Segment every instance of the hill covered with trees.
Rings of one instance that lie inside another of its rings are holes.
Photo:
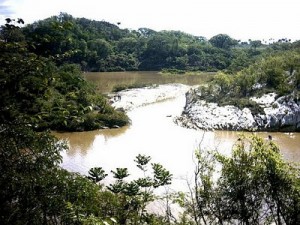
[[[237,71],[249,65],[260,55],[264,52],[268,53],[282,49],[292,49],[297,43],[290,43],[290,40],[284,38],[270,45],[266,45],[263,41],[257,40],[249,40],[249,42],[241,42],[232,38],[225,34],[218,34],[208,40],[204,37],[200,36],[195,36],[178,31],[156,31],[146,28],[141,28],[137,30],[121,29],[116,25],[103,21],[96,21],[83,18],[75,18],[65,13],[50,18],[27,25],[22,30],[26,41],[31,44],[30,50],[36,54],[41,55],[46,57],[51,56],[59,63],[69,62],[78,64],[83,71],[120,71],[149,70],[153,71],[165,69],[216,71],[220,70]]]

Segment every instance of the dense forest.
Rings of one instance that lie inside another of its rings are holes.
[[[105,127],[122,126],[129,123],[128,117],[122,112],[115,111],[108,103],[106,98],[95,91],[94,86],[83,79],[81,71],[162,70],[173,73],[185,71],[219,71],[213,82],[218,85],[217,93],[209,84],[206,91],[207,95],[219,99],[229,93],[228,99],[244,97],[256,91],[255,82],[264,83],[269,90],[275,89],[284,94],[299,90],[299,41],[293,42],[285,38],[269,44],[256,40],[241,43],[225,34],[217,35],[208,40],[203,37],[197,37],[177,31],[162,31],[158,32],[145,28],[137,30],[120,29],[117,25],[102,21],[93,21],[83,18],[74,18],[70,15],[64,13],[47,19],[23,26],[23,19],[6,19],[6,24],[0,29],[0,99],[0,224],[6,225],[15,224],[51,225],[66,224],[78,225],[111,224],[196,224],[300,224],[300,188],[299,167],[284,161],[277,146],[271,141],[265,141],[255,136],[247,137],[240,137],[232,151],[232,156],[225,156],[216,152],[205,152],[200,149],[195,152],[195,162],[194,181],[189,184],[189,193],[175,192],[157,197],[154,190],[170,185],[174,176],[159,163],[152,163],[151,156],[139,155],[133,160],[142,173],[140,177],[132,179],[127,168],[117,168],[109,173],[114,179],[110,185],[102,182],[108,174],[100,167],[91,168],[87,176],[66,171],[59,166],[62,160],[61,152],[67,150],[67,144],[52,136],[50,130],[71,131],[91,130]],[[163,201],[165,205],[165,214],[147,211],[147,204],[157,200]],[[182,213],[174,217],[172,213],[172,203],[182,208]],[[216,168],[220,168],[218,172],[219,176],[215,179]],[[296,78],[292,82],[286,79]]]
[[[62,57],[65,53],[45,55],[30,50],[40,44],[27,41],[22,30],[17,26],[22,20],[15,21],[7,18],[8,22],[1,30],[1,41],[0,46],[1,54],[0,61],[1,67],[0,72],[1,76],[0,85],[2,91],[0,95],[1,99],[0,118],[1,123],[14,122],[31,124],[37,130],[41,130],[50,129],[54,130],[75,131],[92,130],[106,127],[123,126],[129,123],[129,119],[124,113],[115,111],[108,103],[106,98],[95,91],[95,88],[83,78],[80,67],[76,64],[69,62],[58,63],[56,59]]]
[[[121,71],[148,70],[152,71],[166,69],[213,71],[226,70],[233,72],[248,66],[260,55],[264,52],[268,54],[275,51],[292,49],[296,46],[300,47],[298,42],[291,43],[286,37],[276,41],[272,40],[271,44],[264,43],[267,41],[254,40],[250,40],[243,42],[236,40],[225,34],[219,34],[213,37],[208,40],[204,37],[191,35],[178,31],[156,31],[146,28],[141,28],[137,30],[120,29],[118,26],[104,21],[95,21],[82,18],[74,18],[70,15],[63,13],[58,16],[54,16],[50,18],[27,25],[22,29],[24,37],[29,44],[29,49],[36,54],[46,57],[51,56],[58,64],[69,63],[74,63],[80,65],[82,71]]]

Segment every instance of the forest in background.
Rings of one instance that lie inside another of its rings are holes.
[[[9,120],[17,119],[34,123],[37,130],[42,130],[46,129],[75,131],[92,130],[107,127],[124,126],[130,122],[128,118],[124,113],[115,111],[103,96],[95,93],[95,88],[84,80],[82,76],[82,71],[124,71],[145,70],[152,71],[157,70],[170,74],[194,73],[212,71],[219,72],[212,84],[204,90],[206,100],[219,102],[223,104],[252,105],[239,99],[255,94],[273,91],[280,96],[294,92],[295,99],[298,95],[300,79],[299,70],[300,62],[300,41],[291,42],[287,37],[268,44],[259,40],[249,40],[249,42],[241,42],[232,38],[225,34],[218,34],[208,40],[204,37],[191,35],[178,31],[162,31],[158,32],[145,28],[135,30],[121,29],[116,25],[103,21],[95,21],[82,18],[75,18],[68,14],[62,12],[60,15],[23,26],[24,20],[7,19],[7,24],[1,28],[1,55],[0,59],[2,67],[1,99],[3,99],[1,107],[2,116]],[[257,83],[262,86],[263,90],[256,89]]]
[[[141,70],[156,71],[164,69],[171,69],[195,71],[213,71],[226,70],[230,72],[236,72],[248,66],[256,60],[259,56],[264,55],[272,54],[273,52],[289,50],[300,47],[299,40],[292,43],[288,38],[283,38],[279,40],[250,40],[243,42],[236,40],[225,34],[218,34],[209,39],[209,40],[202,36],[195,36],[179,31],[156,31],[146,28],[141,28],[137,30],[121,29],[117,25],[102,21],[96,21],[83,18],[75,18],[70,15],[65,13],[27,25],[22,28],[23,37],[18,37],[25,39],[29,44],[29,50],[38,55],[46,57],[51,56],[58,64],[67,63],[74,63],[80,65],[82,71],[128,71]]]
[[[128,118],[120,112],[115,112],[108,104],[104,97],[95,92],[94,88],[82,78],[81,71],[162,70],[176,72],[184,70],[195,71],[224,71],[217,75],[215,82],[220,85],[219,91],[226,93],[234,84],[235,76],[245,83],[245,95],[253,91],[249,85],[255,77],[246,74],[256,74],[258,67],[270,89],[285,82],[281,75],[290,69],[299,73],[299,41],[291,43],[286,38],[267,45],[259,41],[241,43],[224,34],[217,35],[208,40],[202,37],[196,37],[177,31],[165,31],[157,32],[144,28],[137,31],[131,31],[103,21],[93,21],[82,18],[78,19],[66,14],[57,16],[18,28],[25,21],[7,19],[7,24],[1,27],[0,55],[0,99],[0,223],[4,225],[17,224],[47,224],[51,225],[64,224],[80,225],[113,224],[259,224],[298,224],[300,220],[300,189],[299,166],[284,161],[277,146],[271,141],[264,141],[256,137],[241,137],[234,147],[231,156],[225,156],[215,152],[206,152],[200,149],[195,152],[195,161],[194,182],[189,184],[190,191],[186,193],[178,192],[156,197],[154,190],[168,186],[172,181],[172,174],[158,163],[151,163],[151,156],[138,155],[134,160],[141,173],[141,177],[128,180],[129,174],[128,168],[117,168],[109,174],[115,179],[110,185],[104,185],[102,181],[108,174],[99,166],[91,169],[86,176],[66,171],[59,166],[62,160],[61,152],[68,149],[66,143],[59,141],[49,133],[48,129],[74,130],[97,129],[102,126],[123,125],[128,123]],[[166,204],[164,214],[160,215],[146,211],[147,204],[159,199]],[[171,204],[176,204],[182,208],[182,212],[176,219],[172,213]],[[215,172],[216,164],[220,165],[220,177],[216,180],[212,179]],[[284,61],[285,53],[291,59],[292,65]],[[238,71],[243,71],[231,77]],[[286,91],[284,84],[282,90]]]

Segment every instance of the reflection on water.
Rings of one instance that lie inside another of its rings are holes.
[[[261,137],[266,140],[268,140],[268,136],[270,135],[272,136],[272,140],[279,146],[282,154],[286,160],[293,162],[300,162],[300,148],[299,150],[300,142],[300,134],[298,133],[294,133],[268,132],[260,132],[254,134],[257,135]],[[215,139],[224,141],[225,142],[229,143],[229,147],[231,147],[233,143],[237,140],[239,132],[225,131],[215,131]],[[253,133],[244,133],[247,135],[252,135]]]
[[[112,139],[122,134],[127,130],[128,126],[127,126],[117,129],[108,129],[92,131],[82,132],[74,132],[68,133],[70,132],[60,133],[55,133],[55,135],[62,139],[66,140],[69,146],[70,146],[70,150],[68,151],[68,155],[72,156],[78,154],[79,154],[84,157],[85,155],[89,153],[89,150],[93,147],[93,143],[98,140],[96,138],[102,135],[106,145],[110,139]]]
[[[175,178],[186,177],[193,172],[194,168],[193,158],[194,150],[199,147],[201,141],[201,149],[217,149],[221,152],[226,153],[230,153],[232,145],[236,142],[239,132],[222,131],[208,132],[192,130],[180,127],[173,123],[173,117],[180,114],[185,103],[185,98],[183,96],[178,98],[138,108],[128,113],[133,125],[117,129],[111,129],[77,133],[55,133],[60,138],[67,139],[70,146],[70,150],[63,153],[63,167],[69,170],[86,174],[91,167],[100,166],[104,168],[107,172],[118,167],[127,167],[132,174],[136,173],[137,169],[133,161],[138,154],[145,154],[151,156],[154,162],[160,163],[173,173]],[[299,150],[300,142],[300,133],[287,134],[283,133],[268,133],[264,132],[257,135],[267,139],[268,135],[272,135],[273,139],[280,147],[285,158],[292,161],[296,161],[300,162],[300,154]]]

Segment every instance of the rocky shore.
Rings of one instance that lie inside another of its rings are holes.
[[[119,110],[125,111],[129,111],[135,108],[165,100],[175,98],[186,93],[191,87],[187,85],[179,84],[166,84],[162,85],[156,85],[142,88],[138,88],[128,89],[115,93],[111,94],[110,98],[110,102],[113,107]]]
[[[252,113],[249,108],[245,108],[241,109],[235,106],[229,105],[220,107],[217,103],[208,103],[200,98],[201,94],[198,89],[187,91],[186,96],[186,103],[182,115],[174,119],[176,123],[184,127],[196,129],[213,130],[255,131],[300,131],[300,109],[299,102],[295,102],[291,96],[285,96],[277,98],[275,93],[266,94],[259,98],[251,98],[251,100],[257,102],[263,109],[264,113],[260,114]]]
[[[179,125],[187,128],[207,130],[222,130],[245,131],[282,131],[287,132],[300,131],[300,108],[299,101],[297,102],[290,96],[285,96],[279,97],[274,93],[266,94],[259,98],[252,97],[250,100],[254,101],[263,109],[261,113],[254,113],[248,108],[239,108],[232,105],[220,106],[216,103],[207,102],[201,98],[200,90],[187,85],[179,84],[165,84],[141,88],[127,89],[110,95],[110,102],[112,106],[121,111],[129,111],[135,108],[184,95],[186,96],[186,103],[181,116],[174,118],[174,122]]]

